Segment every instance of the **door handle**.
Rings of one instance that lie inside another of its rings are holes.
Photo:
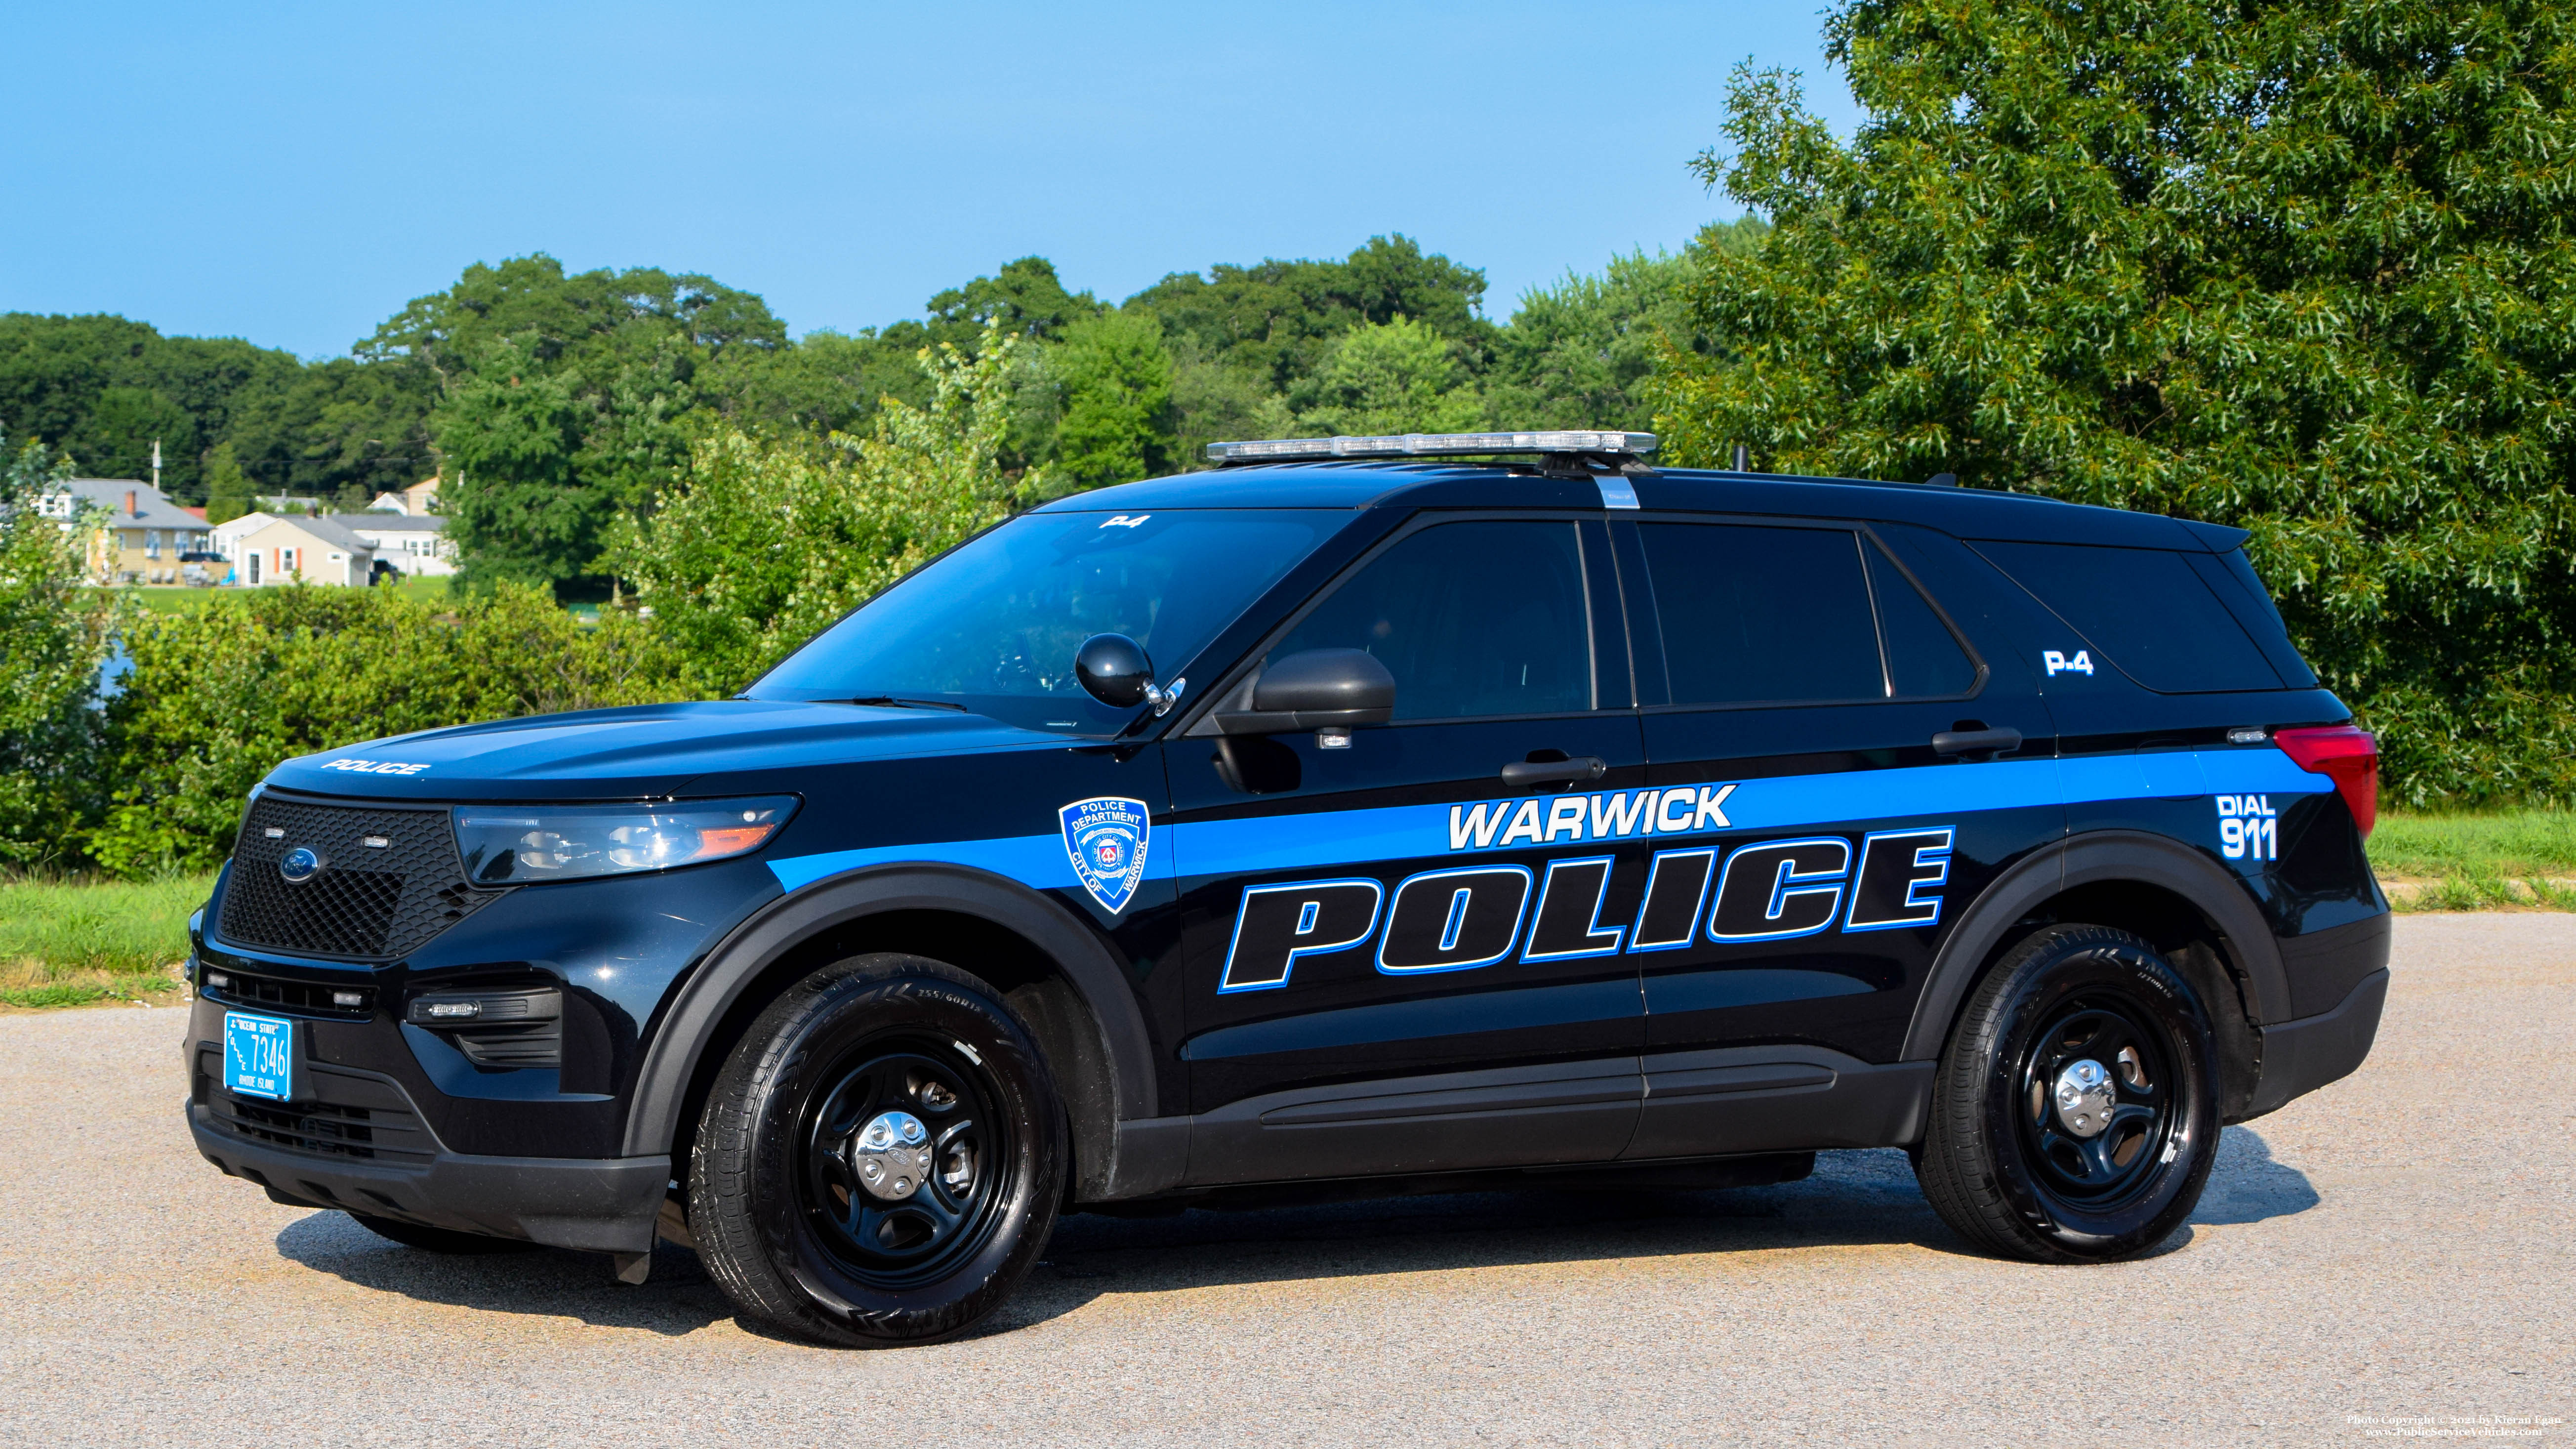
[[[1584,756],[1547,761],[1529,761],[1508,763],[1501,767],[1500,776],[1503,783],[1516,789],[1545,784],[1589,782],[1603,778],[1609,772],[1606,762],[1598,757]]]
[[[1935,733],[1930,742],[1932,750],[1938,755],[1988,758],[2018,749],[2023,744],[2023,735],[2012,727],[1998,727],[1943,731]]]

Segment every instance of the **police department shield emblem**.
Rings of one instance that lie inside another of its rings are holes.
[[[1091,895],[1114,914],[1122,911],[1143,879],[1148,846],[1149,823],[1146,805],[1139,800],[1112,797],[1079,801],[1060,810],[1063,836],[1076,876]]]

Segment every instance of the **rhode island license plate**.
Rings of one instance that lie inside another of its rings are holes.
[[[282,1101],[292,1099],[295,1062],[293,1021],[227,1010],[225,1014],[225,1087],[233,1093]]]

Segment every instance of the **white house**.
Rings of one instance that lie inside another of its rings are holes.
[[[255,511],[213,526],[209,530],[209,549],[223,559],[236,565],[236,573],[241,560],[238,545],[242,539],[279,520],[281,515],[262,511]]]
[[[437,511],[439,477],[434,475],[422,482],[401,490],[380,492],[369,505],[370,512],[387,512],[416,517],[433,515]]]
[[[366,543],[378,559],[387,561],[407,576],[444,576],[456,572],[455,547],[445,536],[443,517],[372,512],[332,515],[329,520],[340,525]]]
[[[244,586],[265,586],[289,583],[299,578],[308,583],[337,587],[363,587],[370,581],[376,554],[370,545],[335,519],[291,516],[281,518],[260,514],[245,517],[223,527],[261,519],[260,526],[235,536],[232,549],[233,583]]]

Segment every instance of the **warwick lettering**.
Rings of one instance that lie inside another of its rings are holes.
[[[1721,806],[1738,785],[1731,783],[1714,786],[1690,786],[1526,799],[1451,806],[1448,829],[1449,850],[1506,848],[1523,842],[1545,846],[1561,841],[1586,842],[1689,833],[1731,826]]]

